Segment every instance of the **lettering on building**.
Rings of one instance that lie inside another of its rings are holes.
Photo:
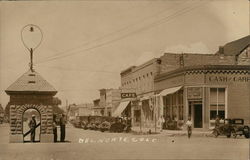
[[[208,80],[211,82],[250,82],[250,78],[249,76],[245,76],[235,77],[237,76],[233,77],[221,76],[211,76],[207,78],[209,79]]]
[[[121,93],[121,98],[136,98],[136,93]]]

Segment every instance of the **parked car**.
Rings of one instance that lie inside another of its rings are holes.
[[[110,132],[118,132],[119,133],[124,131],[126,127],[126,124],[122,123],[122,119],[120,118],[116,118],[115,121],[115,123],[111,124],[110,128]]]
[[[232,129],[233,127],[231,134],[232,132],[232,136],[235,138],[236,138],[238,134],[240,136],[244,135],[246,137],[244,138],[249,138],[250,131],[249,126],[245,125],[244,124],[244,119],[232,119]]]
[[[214,128],[212,133],[215,137],[219,137],[217,136],[222,135],[227,136],[228,139],[229,137],[230,139],[233,128],[232,125],[232,120],[230,119],[224,119],[224,123],[219,125],[219,126]]]
[[[239,135],[241,136],[243,135],[247,138],[249,138],[250,131],[249,126],[245,125],[244,124],[244,120],[242,119],[237,118],[235,119],[225,119],[223,124],[221,124],[217,127],[213,129],[213,133],[215,137],[218,137],[220,135],[224,135],[228,137],[229,139],[232,135],[232,137],[236,138],[238,134]]]
[[[111,123],[105,120],[105,121],[101,123],[99,128],[101,132],[108,131],[110,130],[111,124]]]

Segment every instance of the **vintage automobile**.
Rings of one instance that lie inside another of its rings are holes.
[[[246,137],[244,138],[249,138],[250,131],[249,126],[245,125],[244,124],[244,119],[232,119],[232,128],[233,128],[231,132],[233,137],[236,138],[238,134],[240,136],[244,135]]]
[[[110,132],[116,132],[120,133],[123,132],[126,126],[126,125],[118,121],[118,122],[113,123],[110,127]]]
[[[218,135],[224,135],[228,137],[226,138],[230,138],[231,137],[231,133],[233,129],[232,124],[232,120],[230,119],[224,119],[224,123],[219,125],[219,126],[214,128],[212,134],[216,137],[220,136]]]
[[[244,120],[242,119],[238,119],[238,118],[236,119],[225,119],[223,124],[221,124],[217,127],[213,129],[213,134],[216,138],[217,137],[220,135],[224,135],[228,137],[229,139],[232,135],[232,137],[236,138],[238,134],[239,135],[241,136],[243,135],[247,138],[249,138],[250,131],[249,126],[245,125],[244,124]]]
[[[111,123],[105,120],[105,121],[100,124],[99,128],[101,132],[108,131],[110,130],[111,124]]]

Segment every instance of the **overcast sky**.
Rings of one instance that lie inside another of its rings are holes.
[[[44,37],[40,47],[34,52],[35,70],[41,75],[59,91],[57,95],[65,104],[66,99],[71,103],[80,103],[91,102],[99,97],[99,89],[104,88],[118,88],[120,85],[120,71],[132,65],[138,65],[154,57],[158,57],[165,52],[173,52],[178,53],[189,52],[213,54],[217,51],[218,46],[245,36],[249,34],[249,0],[189,0],[178,0],[174,2],[169,0],[146,0],[128,1],[124,0],[116,1],[111,0],[103,1],[57,1],[45,2],[47,1],[33,2],[29,1],[23,2],[0,2],[0,102],[5,106],[8,102],[9,98],[3,91],[19,77],[28,70],[29,55],[22,43],[20,33],[22,28],[28,24],[36,24],[42,29]]]

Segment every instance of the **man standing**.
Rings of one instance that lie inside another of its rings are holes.
[[[53,118],[53,130],[54,138],[54,142],[57,142],[57,125],[56,120],[56,116],[54,113]]]
[[[29,127],[31,132],[31,142],[35,142],[35,136],[36,124],[35,115],[32,115],[32,118],[29,123]]]
[[[215,124],[215,128],[217,129],[219,127],[220,123],[220,119],[219,115],[216,115]]]
[[[187,122],[186,122],[188,134],[188,138],[190,138],[192,133],[192,123],[191,118],[189,115]]]
[[[61,134],[60,138],[61,142],[64,142],[65,140],[65,132],[66,118],[64,114],[62,114],[62,116],[60,120],[60,128]]]

